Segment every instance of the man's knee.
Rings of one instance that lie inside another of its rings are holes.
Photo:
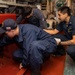
[[[16,61],[21,62],[23,57],[23,53],[19,50],[15,50],[17,51],[13,52],[13,59]]]
[[[32,50],[38,48],[39,48],[39,42],[37,41],[35,41],[31,43],[30,47]]]
[[[75,52],[75,47],[73,46],[69,46],[66,51],[67,51],[68,54],[74,54]]]
[[[23,57],[23,51],[18,49],[19,50],[16,50],[13,52],[13,56],[16,57]]]
[[[42,62],[42,53],[40,49],[38,49],[39,45],[38,47],[39,43],[38,41],[33,41],[35,42],[31,43],[31,47],[29,48],[31,48],[30,53],[30,57],[31,61],[34,60],[40,63]]]
[[[72,46],[67,48],[67,52],[71,58],[75,61],[75,46]]]

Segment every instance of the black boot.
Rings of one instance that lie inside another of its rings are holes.
[[[43,55],[43,62],[44,62],[50,58],[50,53],[45,52]]]
[[[32,63],[31,68],[31,75],[41,75],[41,70],[40,72],[41,65],[35,61],[35,63]]]
[[[56,52],[53,54],[56,56],[61,56],[66,54],[66,52],[65,48],[61,45],[57,46]]]
[[[41,75],[41,72],[39,71],[33,71],[32,70],[31,75]]]

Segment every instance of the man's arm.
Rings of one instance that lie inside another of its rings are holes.
[[[43,30],[52,35],[57,34],[59,31],[57,29],[51,30],[43,29]]]
[[[44,17],[43,16],[41,20],[40,18],[40,27],[43,29],[47,29],[47,23]]]
[[[18,24],[21,23],[21,22],[23,19],[21,14],[16,20],[16,21]]]
[[[37,9],[33,9],[33,10],[35,14],[39,20],[40,26],[42,29],[46,29],[47,27],[47,23],[44,15],[41,10]]]
[[[64,45],[75,45],[75,35],[74,35],[72,40],[64,41],[59,42],[59,44]]]
[[[72,39],[67,41],[61,41],[60,44],[63,45],[75,45],[75,17],[74,20],[72,22]]]

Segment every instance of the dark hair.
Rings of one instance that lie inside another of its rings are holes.
[[[26,7],[23,7],[22,12],[22,16],[25,17],[31,14],[32,10],[32,7],[28,6],[24,6]]]
[[[57,10],[64,14],[67,13],[70,17],[71,13],[71,9],[67,6],[62,6],[64,7],[61,7]]]

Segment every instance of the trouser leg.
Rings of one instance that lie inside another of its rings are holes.
[[[56,46],[57,45],[55,45],[51,42],[44,40],[42,41],[35,41],[31,44],[30,49],[30,61],[31,69],[34,71],[40,71],[40,66],[43,62],[43,52],[46,52],[51,53],[55,50]]]
[[[72,46],[68,46],[67,51],[68,55],[75,61],[75,45],[70,45]]]

